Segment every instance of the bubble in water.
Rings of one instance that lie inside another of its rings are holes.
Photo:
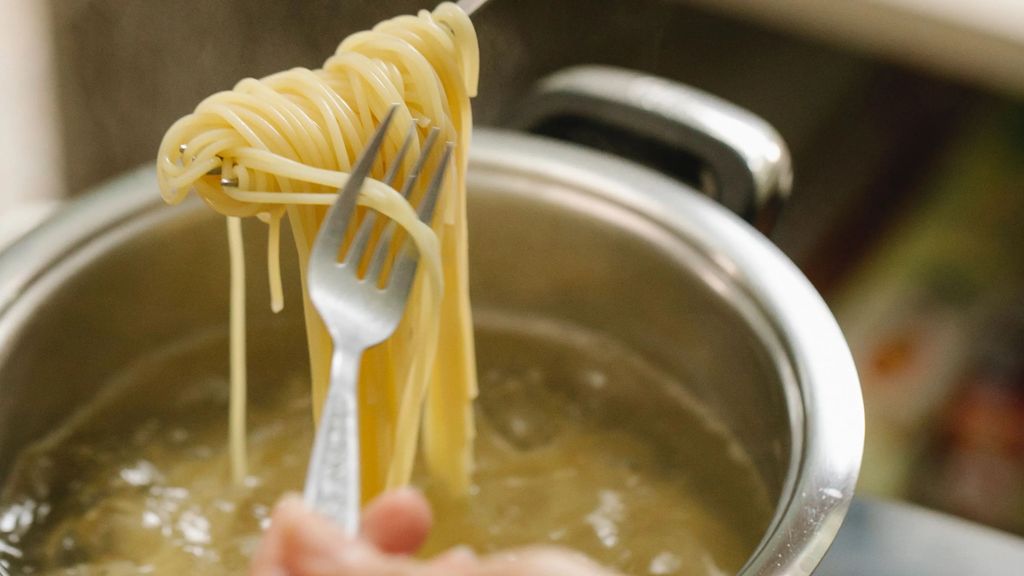
[[[151,463],[145,460],[139,460],[133,464],[124,468],[120,472],[120,478],[130,485],[138,487],[150,485],[160,478],[160,474],[157,468]]]
[[[194,510],[186,510],[180,517],[177,524],[178,529],[187,541],[194,544],[209,544],[211,540],[210,535],[210,525],[208,520],[201,513]]]
[[[678,572],[682,565],[682,561],[679,556],[671,552],[666,551],[658,554],[652,559],[648,568],[648,572],[653,575],[668,575]]]
[[[597,508],[586,516],[586,521],[592,528],[595,534],[605,547],[612,548],[616,546],[619,540],[619,524],[623,521],[625,511],[621,497],[616,491],[604,489],[599,492],[599,503]]]

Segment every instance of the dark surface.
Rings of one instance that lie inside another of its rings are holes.
[[[872,499],[856,498],[839,534],[815,575],[820,576],[1004,576],[1024,574],[1024,539],[945,515],[909,505]]]

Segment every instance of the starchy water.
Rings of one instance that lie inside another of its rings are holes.
[[[465,543],[482,552],[527,544],[550,543],[573,547],[630,574],[708,576],[735,573],[755,547],[772,511],[767,495],[754,470],[733,441],[671,380],[613,342],[553,325],[482,321],[477,333],[481,388],[476,470],[471,495],[445,495],[420,473],[416,476],[435,506],[436,525],[424,555]],[[231,485],[226,446],[226,343],[219,332],[180,343],[139,361],[112,380],[102,394],[59,429],[24,451],[6,481],[0,500],[0,574],[242,574],[275,502],[284,492],[301,490],[313,431],[307,379],[295,350],[272,347],[259,351],[261,369],[250,371],[249,453],[251,473],[242,487]]]

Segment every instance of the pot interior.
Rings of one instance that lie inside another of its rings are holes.
[[[732,569],[737,570],[764,534],[790,475],[794,433],[776,342],[766,342],[766,321],[751,315],[752,306],[737,306],[747,291],[741,276],[686,239],[670,232],[640,210],[591,193],[587,187],[521,175],[514,177],[482,167],[470,173],[471,292],[478,335],[482,411],[507,439],[528,443],[544,432],[542,414],[565,400],[585,408],[606,427],[626,429],[688,469],[686,481],[700,489],[704,504],[738,532],[746,550]],[[18,455],[28,444],[52,434],[82,406],[108,396],[129,368],[148,358],[203,340],[205,352],[160,365],[175,376],[118,392],[105,416],[86,427],[94,437],[115,438],[143,415],[168,413],[187,405],[184,395],[190,375],[203,370],[226,373],[227,259],[224,221],[195,200],[173,208],[158,205],[155,186],[139,186],[137,177],[124,195],[151,195],[155,201],[134,217],[118,219],[99,234],[73,247],[36,279],[0,319],[0,479],[10,476]],[[285,312],[270,313],[265,267],[265,226],[249,221],[245,226],[250,347],[249,370],[253,377],[253,404],[273,396],[280,380],[305,371],[300,293],[292,250],[282,249],[287,286]],[[506,417],[517,409],[516,398],[535,393],[561,399],[530,403],[522,414],[535,417],[525,431]],[[183,425],[202,419],[208,411],[190,409],[177,415]],[[530,374],[541,374],[541,384],[529,384]]]

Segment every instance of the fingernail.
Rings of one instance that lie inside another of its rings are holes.
[[[462,544],[451,548],[443,554],[446,557],[456,559],[475,559],[476,557],[475,551],[469,545]]]
[[[477,556],[474,550],[466,545],[458,545],[442,553],[433,559],[433,564],[440,568],[447,568],[452,569],[464,566],[471,565],[476,562]]]
[[[405,485],[392,490],[391,493],[397,495],[421,495],[422,493],[420,490],[413,486]]]

